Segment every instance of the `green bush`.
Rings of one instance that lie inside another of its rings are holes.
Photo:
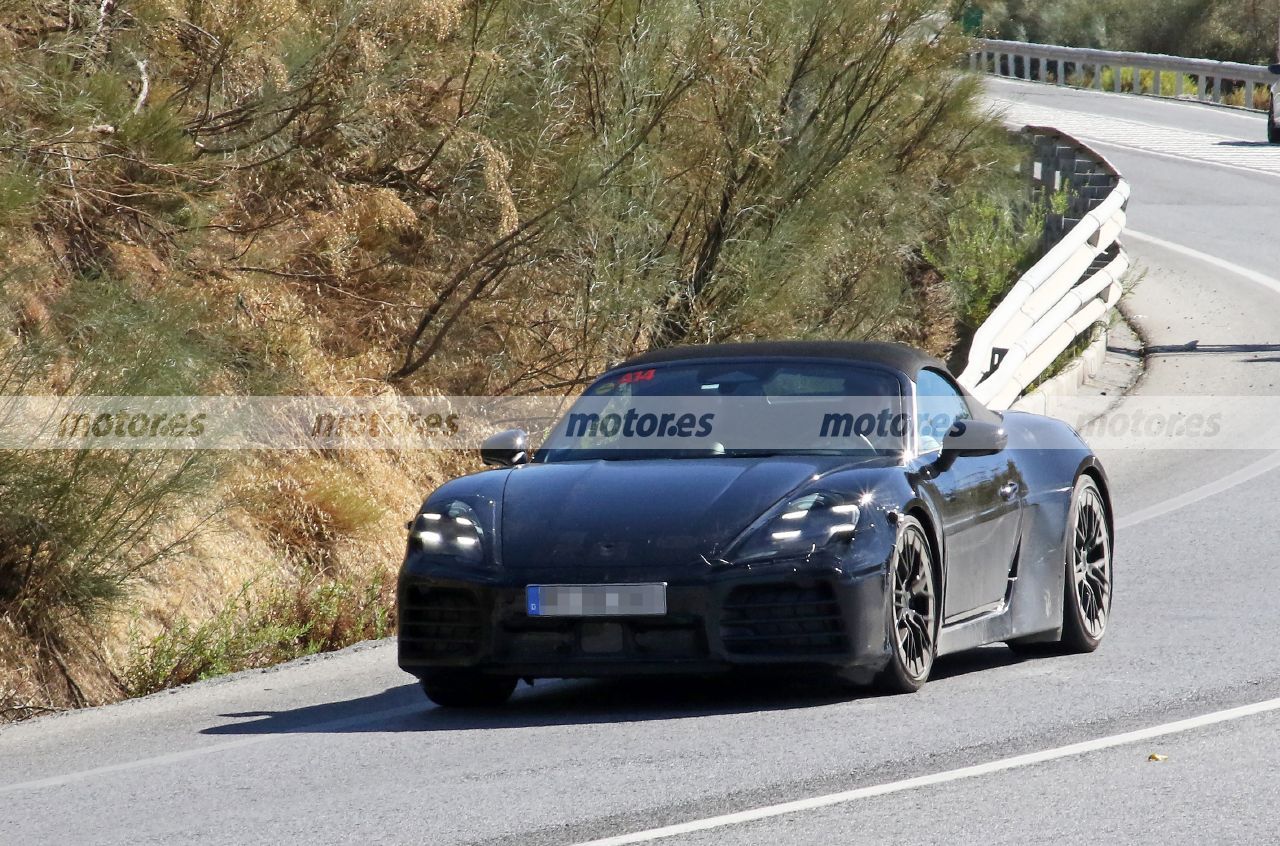
[[[1002,203],[986,195],[970,196],[962,212],[952,216],[949,221],[947,237],[941,244],[925,248],[924,256],[950,284],[961,320],[971,330],[980,325],[996,306],[1011,284],[1039,258],[1046,212],[1043,206],[1028,199],[1008,199]],[[1065,193],[1052,198],[1065,206]]]
[[[951,72],[967,43],[950,32],[931,44],[920,30],[936,5],[928,2],[719,2],[583,3],[496,4],[480,39],[504,57],[470,124],[490,142],[477,166],[502,173],[490,231],[465,254],[414,326],[398,378],[421,373],[484,321],[512,327],[500,336],[474,338],[501,362],[519,348],[536,348],[566,374],[581,373],[582,338],[593,353],[615,359],[647,346],[764,337],[864,337],[885,331],[879,314],[899,307],[909,294],[903,260],[944,224],[953,187],[982,180],[1005,155],[998,131],[972,113],[973,82]],[[532,297],[555,293],[567,307],[527,329],[518,316]]]
[[[210,455],[192,451],[33,448],[0,450],[0,614],[25,635],[56,649],[126,596],[130,587],[159,561],[182,550],[190,532],[174,525],[211,491],[218,465]],[[61,393],[116,396],[180,393],[196,388],[209,373],[208,346],[186,334],[185,309],[166,306],[162,301],[139,302],[111,278],[97,276],[72,287],[40,333],[0,352],[0,395],[18,397],[49,392],[51,373]],[[0,413],[9,421],[15,406],[5,403]]]

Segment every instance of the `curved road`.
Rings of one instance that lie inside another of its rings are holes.
[[[934,680],[917,696],[847,698],[824,690],[699,683],[551,682],[521,688],[506,710],[465,715],[431,709],[385,643],[188,687],[140,700],[0,728],[0,843],[577,843],[693,822],[662,843],[1041,842],[1081,838],[1159,843],[1274,839],[1272,811],[1280,796],[1280,703],[1167,728],[1170,723],[1280,698],[1280,569],[1274,566],[1280,486],[1269,454],[1217,450],[1123,451],[1108,457],[1121,523],[1113,628],[1095,655],[1018,661],[1001,645],[939,661]],[[1126,302],[1151,351],[1137,396],[1274,394],[1280,379],[1280,282],[1267,278],[1280,272],[1280,150],[1262,146],[1262,118],[1218,109],[992,80],[989,94],[1013,121],[1051,123],[1098,145],[1134,184],[1129,223],[1136,232],[1183,246],[1180,251],[1136,235],[1127,242],[1144,274]],[[771,808],[761,820],[720,819],[752,808]],[[1233,472],[1239,484],[1203,487]],[[1151,727],[1174,734],[1124,736]]]

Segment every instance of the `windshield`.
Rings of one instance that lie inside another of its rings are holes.
[[[874,367],[821,361],[736,359],[731,361],[687,362],[613,371],[593,383],[558,422],[535,460],[545,462],[580,460],[630,460],[652,458],[703,458],[778,455],[873,455],[902,453],[909,433],[902,411],[902,386],[897,375]]]

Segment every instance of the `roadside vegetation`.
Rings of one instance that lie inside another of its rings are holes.
[[[1276,4],[1267,0],[1171,0],[1136,2],[1121,0],[1060,0],[1051,4],[1032,0],[981,0],[970,5],[984,10],[982,29],[993,37],[1081,47],[1145,52],[1257,64],[1276,62],[1278,10]]]
[[[1036,253],[1039,221],[1014,170],[1022,151],[974,105],[975,81],[957,72],[968,43],[956,29],[935,35],[940,4],[926,0],[256,0],[217,4],[167,0],[0,0],[0,374],[6,395],[570,393],[609,362],[656,345],[774,337],[900,339],[946,357]],[[0,451],[0,718],[105,701],[387,634],[404,520],[431,485],[475,465],[468,455],[325,451],[307,455]]]

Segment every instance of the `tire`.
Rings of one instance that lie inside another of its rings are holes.
[[[1066,593],[1064,597],[1062,645],[1065,651],[1083,653],[1095,651],[1104,636],[1109,621],[1113,591],[1113,549],[1111,523],[1106,501],[1093,478],[1086,475],[1077,480],[1070,515],[1072,530],[1067,552],[1067,568]]]
[[[890,592],[885,603],[886,632],[891,647],[889,663],[876,679],[876,687],[885,693],[898,694],[912,693],[920,689],[928,680],[936,655],[938,608],[934,561],[928,536],[920,522],[913,517],[906,516],[901,519],[898,539],[893,555],[889,580]]]
[[[1066,544],[1062,632],[1059,640],[1030,642],[1010,641],[1006,644],[1016,653],[1024,655],[1087,653],[1095,651],[1104,637],[1110,616],[1114,576],[1111,522],[1107,504],[1095,480],[1086,474],[1076,481],[1068,514],[1068,533]]]
[[[472,671],[462,670],[449,670],[435,673],[421,680],[421,686],[428,699],[439,706],[449,708],[480,708],[501,706],[510,698],[517,684],[516,677],[488,676]]]
[[[1280,115],[1277,114],[1277,101],[1273,93],[1268,114],[1268,118],[1267,135],[1269,143],[1276,144],[1280,144]]]

